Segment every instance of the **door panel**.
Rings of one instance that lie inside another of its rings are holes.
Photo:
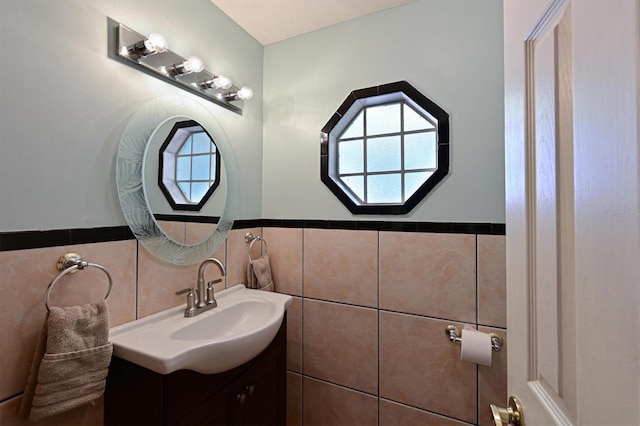
[[[510,335],[508,378],[509,393],[523,402],[526,424],[640,424],[640,343],[638,306],[640,302],[640,245],[638,219],[638,127],[638,83],[640,0],[614,0],[615,5],[595,0],[529,0],[525,2],[504,2],[505,54],[505,99],[508,319]],[[631,336],[613,328],[612,321],[630,329]]]

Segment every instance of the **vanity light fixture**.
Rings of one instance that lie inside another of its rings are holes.
[[[164,37],[157,33],[152,33],[148,37],[136,32],[112,19],[108,19],[109,37],[109,53],[110,57],[155,77],[239,114],[242,114],[243,101],[250,99],[253,95],[253,91],[247,87],[238,88],[234,86],[230,78],[224,75],[210,72],[205,69],[204,62],[198,56],[183,57],[168,49],[167,42]]]

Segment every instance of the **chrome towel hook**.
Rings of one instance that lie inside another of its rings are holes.
[[[107,275],[109,286],[106,294],[104,298],[106,300],[109,296],[113,286],[112,278],[108,271],[102,266],[94,263],[90,263],[82,259],[78,253],[67,253],[59,258],[56,263],[56,268],[60,272],[49,284],[45,292],[45,305],[48,311],[50,311],[49,297],[51,291],[60,278],[69,273],[75,273],[79,270],[83,270],[92,267],[100,269]]]

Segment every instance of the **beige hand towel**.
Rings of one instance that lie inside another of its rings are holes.
[[[99,303],[65,308],[52,307],[41,333],[36,349],[32,366],[20,409],[20,414],[34,421],[65,412],[95,400],[103,394],[112,353],[112,346],[108,339],[109,324],[106,300]]]
[[[267,291],[274,291],[274,284],[272,278],[270,263],[268,253],[265,254],[255,259],[251,259],[248,265],[247,272],[247,288],[259,289]]]

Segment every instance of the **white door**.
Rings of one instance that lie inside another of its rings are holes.
[[[640,425],[640,285],[639,166],[640,0],[504,0],[507,267],[508,331],[508,392],[522,401],[525,424]]]

